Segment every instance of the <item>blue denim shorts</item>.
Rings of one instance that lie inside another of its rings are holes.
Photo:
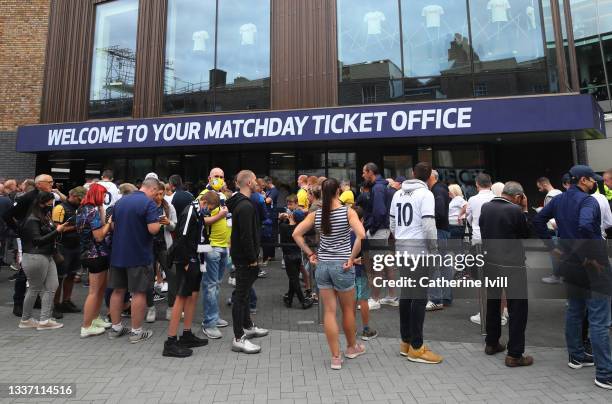
[[[319,261],[316,268],[315,275],[316,282],[319,289],[333,289],[340,292],[349,291],[355,287],[355,271],[354,267],[347,271],[343,271],[343,265],[346,261],[337,260],[339,261]]]

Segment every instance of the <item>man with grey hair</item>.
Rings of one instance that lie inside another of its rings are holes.
[[[153,199],[163,188],[160,182],[154,178],[147,178],[143,182],[139,191],[134,192],[119,199],[114,206],[112,219],[113,227],[113,236],[108,286],[114,290],[110,302],[110,311],[112,326],[108,334],[109,339],[115,339],[128,333],[128,329],[121,324],[121,315],[126,289],[132,294],[131,309],[131,318],[132,326],[129,338],[130,343],[137,343],[150,338],[153,334],[151,330],[142,330],[142,323],[145,315],[146,299],[146,293],[153,285],[154,277],[153,236],[159,232],[161,227],[160,221],[164,217],[158,215],[158,209]]]
[[[505,184],[501,197],[496,197],[482,206],[479,222],[485,256],[485,265],[487,279],[498,279],[507,280],[507,285],[487,285],[487,292],[486,342],[485,353],[489,356],[506,350],[506,346],[499,343],[501,335],[501,301],[502,289],[506,291],[509,319],[509,337],[505,364],[509,367],[529,366],[533,364],[533,357],[523,355],[525,350],[525,333],[528,311],[525,250],[522,241],[530,236],[527,218],[528,204],[523,188],[518,182],[510,181]]]

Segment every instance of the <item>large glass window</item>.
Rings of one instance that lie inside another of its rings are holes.
[[[245,0],[169,0],[166,41],[166,67],[164,93],[164,113],[181,113],[262,109],[270,109],[270,0],[249,1]]]
[[[166,65],[164,89],[164,112],[171,113],[183,113],[213,111],[213,102],[211,88],[214,77],[215,43],[216,0],[169,0],[168,5],[168,12],[166,42]]]
[[[404,73],[406,77],[420,77],[444,75],[470,72],[471,48],[469,41],[467,6],[466,1],[456,0],[401,0],[404,60]]]
[[[346,180],[350,181],[352,188],[357,186],[356,152],[328,152],[328,177],[337,179],[338,181]]]
[[[217,67],[215,73],[216,101],[215,110],[220,111],[232,110],[265,109],[270,108],[270,5],[269,0],[219,0],[218,23]]]
[[[340,84],[339,97],[339,105],[385,102],[402,99],[403,93],[401,86],[402,71],[400,42],[399,9],[397,0],[366,0],[362,1],[344,0],[338,0],[338,34],[339,80]]]
[[[475,81],[487,84],[489,88],[488,92],[490,96],[518,94],[539,93],[548,91],[543,32],[541,21],[540,2],[536,0],[470,0],[470,7],[472,39],[474,51],[474,69],[476,73]],[[498,75],[479,75],[480,72],[507,71],[502,81],[498,80]]]
[[[104,117],[115,117],[128,116],[132,114],[135,77],[137,26],[138,14],[138,0],[117,0],[97,5],[95,11],[96,16],[89,107],[89,116],[93,118]]]

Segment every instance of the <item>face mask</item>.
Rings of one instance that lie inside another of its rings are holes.
[[[223,188],[224,184],[224,179],[220,178],[214,178],[212,181],[211,185],[212,187],[215,191],[219,191]]]

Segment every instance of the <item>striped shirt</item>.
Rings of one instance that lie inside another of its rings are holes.
[[[325,236],[321,231],[321,220],[322,210],[317,210],[315,214],[315,227],[320,234],[320,242],[317,254],[320,261],[325,261],[348,260],[352,252],[350,240],[350,228],[348,220],[348,207],[342,206],[330,212],[331,233]]]

